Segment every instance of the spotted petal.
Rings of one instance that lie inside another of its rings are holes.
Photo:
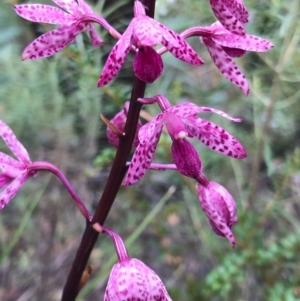
[[[89,14],[94,12],[93,11],[91,7],[83,0],[77,0],[79,7],[85,14]]]
[[[128,186],[133,184],[137,182],[143,177],[150,166],[162,131],[163,125],[163,120],[164,114],[159,114],[157,117],[142,127],[139,132],[139,139],[140,143],[137,148],[133,156],[126,176],[123,185]]]
[[[169,52],[173,54],[173,56],[186,63],[194,65],[202,65],[204,62],[187,42],[179,35],[175,32],[161,24],[160,25],[160,26],[163,31],[163,39],[161,43],[169,50]]]
[[[219,115],[225,118],[226,118],[231,121],[236,122],[241,122],[242,120],[242,118],[235,118],[224,112],[220,110],[215,109],[210,107],[197,107],[197,113],[208,112],[214,113]]]
[[[31,162],[29,155],[27,151],[24,147],[19,141],[11,129],[1,120],[0,121],[0,135],[6,144],[18,159],[25,164],[30,164]],[[4,157],[2,153],[2,162],[11,163],[11,162],[5,155]],[[15,166],[15,164],[12,165]]]
[[[188,122],[185,123],[188,130],[193,136],[198,138],[201,142],[211,149],[224,155],[239,159],[246,158],[247,154],[244,148],[240,142],[236,138],[219,126],[211,122],[204,119],[194,117],[190,117]]]
[[[86,29],[86,25],[82,24],[77,24],[75,23],[71,25],[65,25],[44,34],[39,37],[26,47],[22,55],[22,60],[28,60],[26,59],[32,60],[51,56],[60,51],[75,40],[78,34]]]
[[[196,186],[199,194],[199,198],[200,204],[204,212],[208,218],[214,232],[219,235],[227,238],[233,247],[235,246],[235,238],[231,230],[232,225],[238,221],[235,214],[235,205],[234,201],[228,192],[224,189],[227,195],[223,195],[214,190],[214,186],[212,185],[216,184],[221,187],[218,183],[210,182],[208,187],[204,187],[198,184]],[[233,204],[231,203],[229,209],[225,199],[229,197],[232,199]],[[231,213],[235,215],[231,217]]]
[[[229,34],[216,35],[212,35],[211,39],[217,43],[217,44],[230,48],[235,48],[244,50],[248,51],[263,52],[267,51],[273,47],[273,44],[267,40],[256,36],[246,34],[245,36],[235,35],[236,34],[227,33]]]
[[[78,15],[77,16],[81,15],[79,10],[79,6],[76,0],[51,0],[59,6],[64,9],[68,12],[74,15]]]
[[[226,29],[233,33],[240,35],[245,35],[245,31],[243,27],[243,23],[247,19],[243,17],[241,20],[237,19],[237,16],[239,19],[241,15],[238,8],[234,10],[235,4],[231,3],[233,4],[229,6],[227,6],[227,2],[231,1],[233,2],[237,2],[233,0],[224,1],[222,0],[210,0],[210,3],[213,11],[218,20],[219,20]]]
[[[132,21],[122,36],[112,49],[103,68],[102,73],[98,82],[98,87],[101,87],[107,84],[113,80],[123,65],[132,45],[131,38],[132,40],[132,35],[133,27],[135,23]]]
[[[247,9],[242,0],[223,0],[223,2],[236,18],[242,22],[242,23],[246,23],[248,22],[249,14]]]
[[[0,153],[0,168],[2,171],[4,173],[8,175],[13,178],[17,177],[20,173],[20,172],[25,170],[26,167],[24,163],[22,162],[20,162],[1,152]]]
[[[92,24],[87,25],[89,26],[89,33],[93,47],[95,47],[103,45],[104,42],[98,34],[95,28]]]
[[[64,25],[69,24],[75,21],[75,17],[65,12],[58,8],[52,6],[41,4],[21,4],[19,5],[14,5],[14,9],[17,14],[27,20],[35,22],[38,22],[54,24],[60,24]]]
[[[16,195],[22,186],[30,176],[27,172],[25,172],[21,174],[10,183],[0,194],[0,210],[4,208]]]
[[[161,280],[155,272],[139,260],[131,258],[115,264],[111,272],[105,293],[104,301],[129,300],[149,300],[172,301],[166,290],[164,285]]]
[[[242,72],[228,54],[223,50],[221,46],[215,43],[212,39],[208,38],[201,38],[202,42],[206,45],[211,57],[215,64],[224,76],[234,84],[240,88],[246,96],[249,94],[249,85],[247,80]]]
[[[173,106],[168,109],[168,112],[172,113],[182,118],[191,116],[195,115],[200,112],[199,111],[198,106],[194,105],[196,104],[186,102],[188,103],[181,103]]]

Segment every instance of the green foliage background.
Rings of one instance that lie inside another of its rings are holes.
[[[299,102],[300,66],[300,51],[299,0],[284,1],[276,0],[244,0],[252,15],[246,31],[270,39],[276,47],[267,53],[249,53],[237,61],[244,71],[251,84],[251,93],[247,98],[218,72],[204,48],[196,37],[188,40],[207,63],[200,67],[192,67],[178,61],[168,54],[163,55],[165,67],[163,76],[146,90],[147,95],[164,94],[171,102],[192,101],[199,105],[215,107],[245,120],[240,124],[233,124],[219,116],[205,116],[235,134],[248,150],[248,158],[241,161],[233,160],[212,152],[193,140],[201,156],[205,172],[208,177],[228,188],[237,201],[239,222],[234,229],[238,246],[232,251],[228,242],[214,234],[200,208],[193,181],[172,172],[148,172],[144,179],[133,187],[121,189],[106,223],[126,240],[131,256],[141,259],[158,273],[166,285],[173,300],[252,300],[289,301],[300,300],[300,160],[300,106]],[[81,35],[76,42],[52,58],[29,62],[21,62],[20,57],[23,48],[39,34],[52,28],[44,24],[34,26],[16,16],[12,10],[12,1],[1,1],[0,9],[0,118],[10,125],[29,152],[33,161],[44,160],[52,162],[62,169],[91,211],[95,208],[104,186],[115,150],[106,143],[105,128],[99,118],[100,112],[110,119],[130,96],[132,74],[130,58],[116,81],[101,90],[95,87],[106,57],[114,43],[103,30],[98,29],[107,42],[102,48],[92,48],[86,35]],[[29,181],[14,200],[0,214],[0,300],[8,301],[45,300],[53,301],[60,300],[61,292],[85,224],[60,183],[48,174],[41,173]],[[209,25],[215,20],[207,1],[191,0],[159,0],[156,17],[170,27],[179,32],[190,26]],[[101,235],[90,260],[93,270],[92,277],[77,300],[101,300],[111,266],[115,261],[111,240]],[[96,11],[106,17],[122,32],[128,23],[132,4],[124,0],[108,2],[92,1]],[[163,135],[156,156],[156,162],[171,162],[169,138]],[[154,116],[159,110],[154,106],[143,110]],[[7,147],[0,141],[0,151],[7,152]]]

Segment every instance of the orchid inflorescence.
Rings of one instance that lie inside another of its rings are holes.
[[[205,62],[185,40],[189,37],[197,37],[204,44],[216,66],[227,79],[242,90],[246,96],[249,92],[249,84],[242,71],[233,60],[234,57],[241,57],[248,51],[262,52],[267,51],[273,47],[272,43],[262,38],[247,34],[243,24],[248,23],[249,13],[242,0],[210,0],[210,5],[218,21],[208,26],[197,26],[190,28],[179,34],[147,15],[147,9],[141,1],[134,0],[134,17],[122,35],[101,16],[94,12],[84,0],[51,0],[61,8],[42,4],[23,4],[14,6],[15,12],[28,21],[55,24],[59,27],[43,34],[26,47],[22,55],[22,60],[31,60],[49,57],[57,53],[73,42],[80,33],[88,31],[93,47],[101,46],[104,42],[97,32],[95,24],[100,25],[118,40],[110,52],[97,84],[99,88],[107,85],[116,77],[130,52],[134,53],[133,69],[136,77],[142,82],[153,83],[163,74],[163,65],[162,54],[168,51],[176,58],[190,65],[199,66]],[[108,141],[118,149],[128,134],[129,112],[133,106],[151,105],[156,103],[162,112],[143,125],[138,119],[130,130],[134,131],[130,147],[135,149],[131,160],[127,165],[128,170],[123,181],[124,186],[134,185],[144,176],[148,169],[165,170],[169,169],[176,170],[181,174],[196,181],[196,188],[201,206],[208,219],[213,231],[220,236],[226,237],[234,248],[236,242],[232,230],[233,225],[237,222],[236,207],[235,201],[228,191],[220,184],[209,180],[204,173],[201,158],[189,139],[196,138],[212,150],[226,156],[240,160],[247,156],[246,150],[236,138],[224,129],[210,121],[198,116],[207,112],[217,114],[231,121],[239,123],[242,119],[233,117],[222,111],[209,107],[198,106],[190,102],[171,104],[165,96],[158,94],[147,98],[141,95],[124,104],[124,108],[111,120],[101,117],[107,126]],[[38,170],[49,171],[55,174],[67,188],[75,204],[89,223],[93,222],[93,226],[96,231],[110,235],[114,242],[119,261],[113,268],[107,287],[104,300],[171,300],[163,284],[156,274],[139,260],[130,258],[119,235],[95,222],[96,216],[92,216],[72,187],[58,168],[47,162],[32,162],[27,152],[9,127],[0,119],[0,135],[18,160],[0,152],[0,167],[2,171],[0,175],[0,209],[4,208],[15,196],[26,181],[37,175]],[[164,129],[172,139],[171,150],[173,164],[157,164],[152,161],[161,135]],[[163,45],[160,49],[152,48],[158,45]]]

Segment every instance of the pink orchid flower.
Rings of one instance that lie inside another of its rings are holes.
[[[129,101],[126,101],[123,110],[121,111],[109,121],[118,129],[122,134],[124,132],[125,126],[127,119],[127,115],[129,108]],[[110,144],[111,144],[116,148],[118,147],[120,138],[119,137],[110,127],[107,127],[107,132],[106,130],[108,140]],[[136,147],[139,143],[138,136],[138,132],[142,125],[141,121],[139,120],[137,125],[136,134],[133,142],[133,146]]]
[[[172,301],[163,283],[157,274],[151,269],[138,259],[132,258],[129,257],[125,246],[120,236],[116,233],[104,227],[99,227],[97,223],[96,230],[106,232],[113,240],[119,261],[114,265],[110,274],[104,297],[104,301],[143,300],[151,300]]]
[[[227,238],[233,247],[235,246],[235,239],[231,229],[238,220],[236,214],[236,206],[235,202],[233,198],[225,188],[219,184],[215,182],[209,182],[209,184],[205,186],[198,184],[196,185],[199,195],[199,200],[202,208],[209,220],[211,226],[214,232],[218,235]]]
[[[134,4],[134,17],[126,30],[120,39],[113,48],[109,56],[103,69],[102,74],[98,82],[98,86],[100,87],[105,85],[112,81],[121,68],[125,61],[125,60],[133,46],[136,48],[136,53],[133,64],[135,75],[140,79],[148,83],[152,83],[161,75],[163,68],[163,63],[161,57],[152,47],[160,44],[164,45],[171,54],[180,60],[193,65],[199,65],[204,64],[202,60],[197,54],[186,42],[182,37],[167,27],[146,15],[145,8],[141,2],[136,0]]]
[[[211,57],[215,64],[224,76],[243,91],[246,96],[249,92],[249,84],[243,73],[232,59],[234,57],[240,57],[244,55],[246,51],[263,52],[270,50],[273,46],[273,44],[267,40],[259,37],[247,34],[241,35],[234,34],[225,29],[219,22],[217,22],[208,27],[199,28],[199,32],[201,36],[200,40],[202,41],[207,48]]]
[[[232,33],[240,35],[245,35],[245,31],[243,25],[243,24],[248,22],[249,15],[247,9],[242,0],[210,0],[211,7],[216,17],[226,29]]]
[[[101,23],[106,24],[107,22],[101,17],[94,14],[91,8],[86,4],[84,0],[51,0],[65,10],[62,10],[52,6],[41,4],[25,4],[15,5],[14,9],[18,15],[30,21],[54,24],[59,24],[60,27],[44,34],[39,37],[26,47],[22,55],[22,60],[30,59],[30,60],[48,57],[57,53],[74,41],[78,34],[84,31],[88,31],[93,45],[95,47],[103,44],[102,40],[98,35],[94,26],[83,18],[87,16],[92,16]]]
[[[27,180],[35,175],[37,171],[29,170],[28,168],[32,163],[29,157],[28,153],[22,144],[18,140],[10,128],[0,119],[0,135],[6,144],[11,150],[18,160],[15,159],[1,152],[0,153],[0,169],[3,171],[0,175],[0,189],[3,189],[0,195],[0,210],[4,208],[15,196],[26,181]]]
[[[187,137],[196,137],[209,148],[224,155],[239,159],[244,159],[247,155],[245,149],[237,139],[229,133],[217,125],[204,119],[197,117],[197,114],[203,112],[210,112],[218,114],[234,122],[241,122],[240,118],[233,118],[224,112],[208,107],[199,107],[192,103],[182,103],[177,105],[171,106],[168,100],[163,95],[158,95],[151,98],[138,99],[141,103],[148,104],[157,102],[164,113],[159,114],[152,120],[142,127],[139,132],[139,144],[133,156],[125,179],[123,185],[131,185],[140,180],[150,166],[164,125],[164,123],[173,142],[181,139],[186,144],[180,147],[189,148],[191,155],[193,152],[184,139]],[[174,145],[172,151],[175,165],[177,163],[176,152],[180,155],[181,150],[178,149],[179,145]],[[194,157],[194,163],[197,162],[199,174],[191,177],[199,180],[198,176],[201,175],[201,162]]]

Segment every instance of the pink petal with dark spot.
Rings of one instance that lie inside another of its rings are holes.
[[[73,24],[71,25],[65,25],[58,28],[54,30],[48,32],[39,37],[26,47],[22,55],[22,60],[31,60],[48,57],[53,55],[65,48],[68,45],[73,42],[78,34],[86,29],[86,25],[82,24]]]
[[[243,91],[246,97],[249,93],[249,85],[247,80],[242,72],[228,54],[223,50],[221,46],[215,43],[212,39],[208,38],[201,38],[202,42],[206,45],[211,57],[215,64],[224,76]]]
[[[248,51],[263,52],[270,50],[273,46],[273,44],[267,40],[256,36],[245,34],[247,35],[243,36],[227,33],[229,34],[213,35],[211,37],[213,41],[222,46],[224,46],[230,48],[236,48]]]
[[[14,177],[10,177],[9,175],[5,173],[1,173],[0,176],[0,189],[4,188],[7,185],[14,179]]]
[[[163,68],[163,62],[161,56],[153,49],[150,47],[146,46],[138,50],[135,56],[133,64],[133,68],[136,76],[141,80],[147,83],[152,83],[162,74]]]
[[[95,25],[90,24],[88,25],[89,27],[89,33],[93,47],[95,47],[103,45],[104,42],[98,34],[94,26]]]
[[[249,14],[247,9],[245,5],[242,0],[223,0],[224,3],[234,16],[243,23],[247,23],[248,22]]]
[[[241,122],[242,120],[242,118],[235,118],[224,112],[220,110],[215,109],[210,107],[197,107],[198,112],[197,113],[209,112],[217,114],[225,118],[226,118],[231,121],[236,122]]]
[[[20,173],[21,172],[25,171],[26,167],[26,165],[22,162],[17,161],[9,156],[1,152],[0,153],[0,169],[4,172],[9,176],[13,178],[17,177]]]
[[[1,120],[0,121],[0,135],[6,144],[14,154],[21,162],[25,164],[29,164],[31,163],[29,155],[27,151],[24,147],[19,141],[16,137],[12,130]],[[11,163],[13,162],[9,160],[8,161],[7,156],[3,156],[5,154],[2,154],[2,158],[3,162]],[[15,163],[11,165],[15,166]]]
[[[200,140],[204,144],[209,148],[224,155],[232,157],[238,159],[244,159],[247,155],[246,151],[240,142],[233,136],[222,128],[215,124],[209,121],[200,118],[190,117],[188,122],[186,124],[187,129],[192,135]]]
[[[78,2],[78,6],[79,4],[80,9],[82,9],[85,14],[89,14],[93,13],[93,11],[91,7],[83,0],[77,0]]]
[[[120,112],[112,119],[110,121],[120,132],[124,132],[124,130],[127,118],[127,108],[125,108]],[[109,143],[113,145],[113,146],[117,148],[119,144],[119,139],[118,135],[113,132],[108,126],[107,129],[107,135]],[[133,144],[136,148],[137,147],[139,143],[138,136],[139,129],[142,127],[142,123],[139,119],[137,126],[136,132]]]
[[[245,23],[241,20],[237,19],[239,17],[239,13],[235,14],[233,14],[232,9],[232,7],[227,7],[223,0],[210,0],[210,3],[213,11],[216,17],[226,29],[233,33],[240,35],[245,35],[245,31],[243,27],[243,23]],[[232,1],[234,0],[229,0]]]
[[[162,127],[164,119],[164,113],[161,113],[158,115],[149,122],[142,127],[139,132],[138,138],[139,138],[140,143],[144,144],[148,142],[150,140],[155,139],[156,135],[159,139],[162,129]]]
[[[140,129],[139,134],[139,140],[140,142],[133,156],[127,173],[124,181],[122,185],[127,186],[131,185],[139,181],[143,177],[150,166],[162,131],[163,125],[163,120],[164,114],[159,114],[156,118],[149,122]]]
[[[235,211],[235,203],[233,199],[229,193],[225,189],[221,193],[215,190],[215,185],[221,186],[218,183],[210,182],[207,188],[199,184],[196,185],[199,195],[200,204],[204,212],[208,218],[213,230],[216,234],[227,238],[233,247],[235,246],[235,239],[233,234],[231,230],[232,226],[237,222]],[[228,208],[227,202],[233,202]],[[234,213],[234,216],[231,216],[231,213]],[[223,194],[225,190],[226,194]],[[225,199],[228,198],[226,202]],[[231,200],[228,199],[231,198]]]
[[[182,118],[195,115],[200,112],[199,111],[198,106],[192,103],[180,103],[169,108],[168,111],[169,112],[174,114]]]
[[[112,81],[122,67],[129,52],[132,44],[131,42],[133,26],[134,26],[134,22],[131,22],[130,24],[120,39],[116,44],[111,51],[103,68],[102,73],[99,80],[98,81],[98,87],[101,87],[107,84]]]
[[[67,25],[77,20],[75,17],[55,7],[42,4],[21,4],[19,5],[14,5],[14,9],[17,14],[23,18],[30,21],[54,24],[63,24]]]
[[[163,40],[163,32],[162,28],[166,28],[165,27],[155,20],[147,16],[139,16],[135,18],[134,19],[134,23],[135,25],[133,29],[133,39],[138,47],[143,46],[147,46],[152,47],[161,44]]]
[[[161,24],[160,24],[163,31],[163,39],[161,43],[169,50],[169,52],[173,54],[173,56],[186,63],[194,65],[202,65],[204,62],[192,48],[180,35],[170,29],[169,29]]]
[[[30,177],[26,172],[21,174],[16,178],[14,179],[12,183],[7,186],[0,194],[0,210],[4,208],[16,195],[22,186],[29,177],[30,179]]]
[[[74,0],[51,0],[59,6],[75,16],[81,16],[82,14],[79,9],[79,7],[78,3]]]
[[[111,272],[105,292],[104,301],[110,301],[149,300],[172,301],[167,292],[163,283],[156,273],[142,262],[136,259],[131,258],[115,264]]]
[[[126,116],[124,112],[124,110],[123,110],[120,112],[112,119],[110,121],[119,131],[123,133],[126,121]],[[112,131],[108,126],[106,132],[107,133],[107,137],[110,144],[111,144],[116,148],[118,147],[119,143],[119,136]]]

